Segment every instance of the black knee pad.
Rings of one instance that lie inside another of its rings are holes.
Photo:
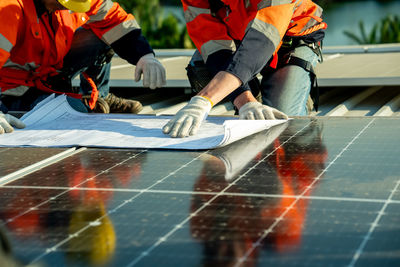
[[[190,83],[192,91],[197,94],[199,92],[211,81],[212,77],[210,73],[205,64],[201,61],[194,61],[193,63],[189,63],[187,67],[186,68],[188,79]]]

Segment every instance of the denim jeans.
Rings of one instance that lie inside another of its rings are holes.
[[[78,75],[80,75],[80,86],[77,90],[67,85],[67,90],[85,95],[90,95],[91,91],[91,87],[81,73],[86,72],[94,81],[99,92],[99,97],[104,97],[108,95],[109,91],[109,84],[111,63],[106,61],[107,54],[112,49],[97,37],[92,31],[82,28],[78,28],[74,35],[71,47],[64,59],[63,67],[59,73],[67,82],[71,81]],[[47,97],[50,94],[34,88],[30,88],[24,95],[19,97],[11,96],[2,96],[2,101],[8,110],[17,111],[26,111],[30,110],[38,103]],[[88,112],[87,108],[79,99],[75,99],[71,97],[67,97],[69,104],[78,111],[83,112]],[[57,86],[54,86],[54,90],[57,90]]]
[[[263,104],[276,108],[281,111],[290,116],[298,116],[307,115],[306,103],[312,86],[310,73],[301,67],[294,65],[286,65],[281,68],[263,75],[261,83],[261,91]],[[319,57],[312,49],[307,46],[299,46],[289,53],[293,56],[298,57],[311,63],[314,69],[318,61]]]

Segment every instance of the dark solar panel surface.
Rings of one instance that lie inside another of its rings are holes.
[[[137,150],[87,149],[0,187],[0,215],[3,232],[8,238],[15,258],[24,263],[39,263],[45,266],[227,266],[400,266],[400,125],[396,118],[304,118],[291,120],[285,129],[274,128],[219,149],[207,151]],[[28,159],[36,150],[24,150]],[[2,167],[8,168],[7,163],[2,162]]]
[[[0,148],[0,177],[1,177],[19,170],[37,162],[45,159],[49,157],[53,156],[66,150],[67,149],[55,148]]]

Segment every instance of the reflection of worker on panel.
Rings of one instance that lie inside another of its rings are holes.
[[[10,203],[3,204],[7,208],[0,211],[0,220],[7,222],[6,226],[11,235],[15,235],[14,241],[20,241],[24,244],[32,242],[46,248],[53,246],[60,242],[66,242],[66,246],[63,246],[62,253],[65,253],[65,264],[75,266],[79,264],[88,265],[104,265],[111,261],[117,244],[115,229],[113,224],[107,213],[107,205],[113,198],[113,188],[125,188],[132,182],[140,177],[141,171],[141,164],[145,157],[137,158],[129,164],[119,165],[108,172],[99,172],[99,156],[98,151],[95,156],[88,154],[78,159],[74,157],[63,161],[64,166],[60,169],[64,170],[64,175],[57,175],[57,178],[42,179],[42,186],[55,187],[65,186],[71,188],[62,195],[59,190],[41,190],[39,195],[36,190],[24,189],[14,190],[15,196],[9,196]],[[106,157],[110,154],[105,153],[101,155],[101,164],[106,165],[114,161]],[[46,239],[37,239],[42,235]],[[60,195],[54,199],[54,194]]]
[[[256,157],[257,161],[252,161],[247,165],[250,170],[249,175],[237,176],[229,182],[220,175],[207,176],[210,168],[215,167],[217,173],[224,173],[225,164],[216,157],[206,163],[203,170],[194,187],[196,191],[217,193],[230,186],[228,190],[223,194],[206,205],[215,195],[199,194],[194,194],[190,212],[194,212],[205,205],[203,209],[191,219],[191,230],[192,236],[203,244],[204,253],[203,266],[235,266],[240,258],[244,258],[247,266],[256,265],[260,248],[271,250],[281,253],[288,253],[299,248],[307,210],[308,199],[298,199],[291,197],[278,197],[279,195],[294,196],[302,194],[309,195],[312,189],[308,188],[322,172],[327,156],[327,151],[322,141],[320,125],[313,124],[309,129],[280,146],[281,140],[276,139],[272,145],[260,152]],[[263,159],[260,164],[252,168],[259,160]],[[281,221],[275,225],[276,219],[281,217]],[[285,136],[292,135],[287,130]],[[264,195],[273,195],[276,197],[259,196]],[[245,173],[246,168],[239,173]]]
[[[313,70],[318,61],[322,59],[320,46],[327,26],[322,20],[322,8],[310,0],[276,1],[246,0],[182,0],[187,30],[197,49],[188,67],[188,78],[197,94],[163,127],[163,132],[173,137],[182,137],[195,134],[203,121],[213,106],[228,96],[238,111],[240,118],[253,120],[276,119],[284,119],[288,116],[307,115],[307,103],[315,75]],[[259,73],[263,76],[260,87],[257,76]],[[262,104],[256,98],[260,91],[262,98]],[[317,94],[312,93],[313,98],[317,101]]]
[[[3,227],[0,227],[0,263],[2,267],[43,267],[41,266],[30,266],[32,265],[27,266],[14,257],[12,248],[9,239],[5,230]]]

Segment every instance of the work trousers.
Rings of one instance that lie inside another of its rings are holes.
[[[57,91],[79,93],[83,95],[91,95],[91,87],[85,78],[83,77],[82,72],[87,73],[94,81],[99,92],[99,97],[106,97],[109,92],[109,85],[111,62],[110,64],[111,47],[106,44],[102,41],[91,31],[83,28],[78,28],[74,35],[71,47],[63,61],[63,66],[58,75],[52,77],[47,81],[53,90]],[[30,110],[38,103],[47,97],[49,93],[34,88],[30,88],[23,96],[13,96],[1,95],[1,101],[9,111],[26,111]],[[88,108],[78,99],[67,97],[69,104],[76,110],[83,112],[88,112]],[[80,86],[76,87],[72,87],[72,80],[80,74]]]
[[[263,104],[273,107],[281,111],[290,116],[300,116],[307,115],[308,111],[306,106],[312,85],[313,78],[311,73],[300,66],[289,64],[278,64],[279,68],[275,69],[268,68],[269,71],[262,71],[261,90],[262,100]],[[281,58],[277,60],[286,60],[290,57],[297,57],[310,63],[314,69],[320,57],[308,46],[299,46],[290,51],[286,54],[280,55]]]

